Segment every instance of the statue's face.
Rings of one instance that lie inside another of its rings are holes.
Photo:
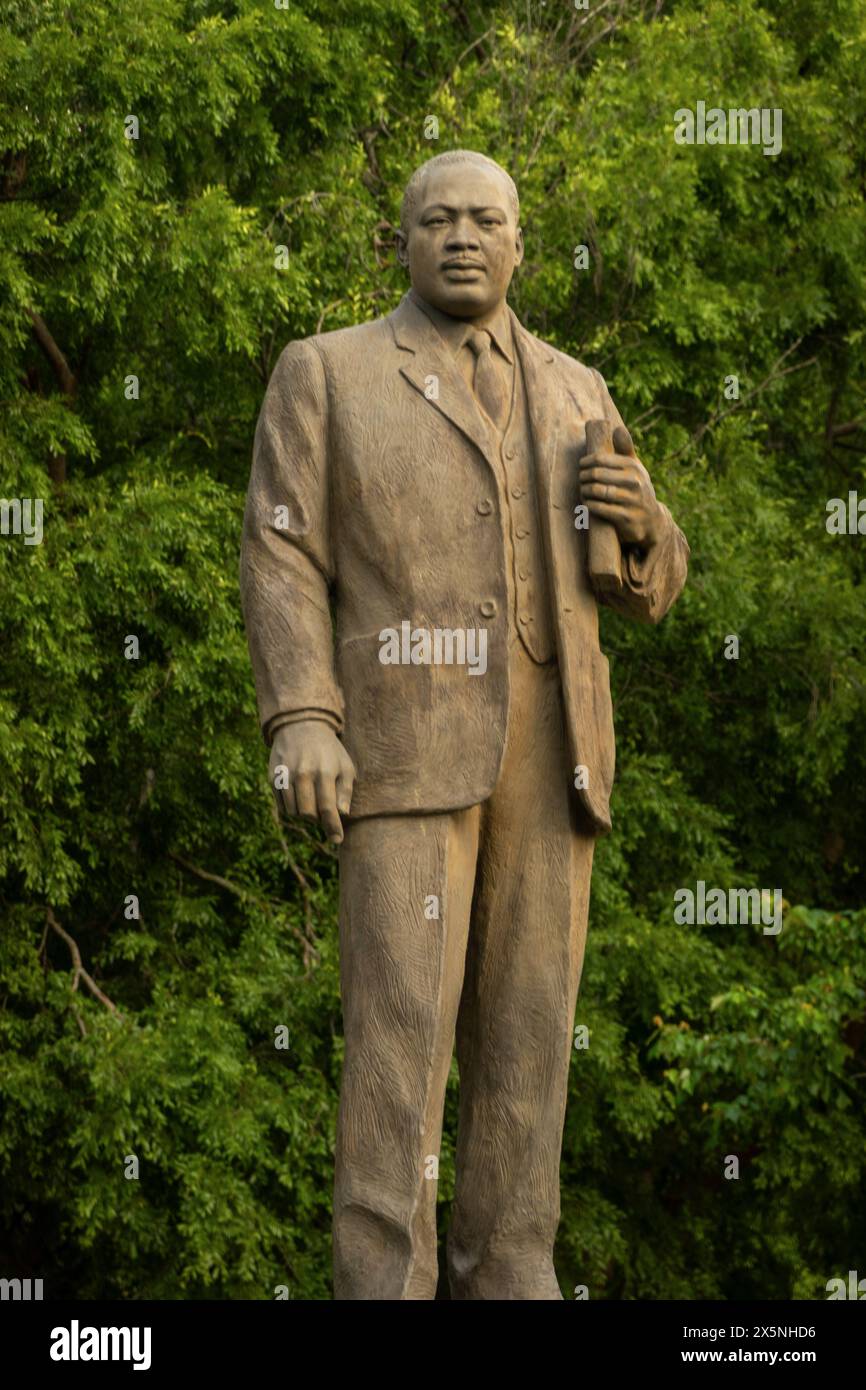
[[[442,311],[459,318],[476,318],[503,303],[514,271],[523,259],[523,237],[515,221],[505,181],[494,171],[474,163],[463,163],[432,169],[425,178],[406,236],[398,232],[398,259],[408,269],[413,287],[427,302]]]

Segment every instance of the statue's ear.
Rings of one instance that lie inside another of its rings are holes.
[[[397,258],[399,262],[404,268],[408,268],[408,239],[401,229],[397,229],[395,233],[396,251]]]

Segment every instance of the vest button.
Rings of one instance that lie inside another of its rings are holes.
[[[487,497],[477,503],[476,509],[477,513],[483,516],[489,515],[492,511],[492,502]]]
[[[513,447],[509,446],[504,449],[505,458],[511,459],[515,456],[515,451]]]
[[[529,534],[529,530],[525,527],[518,527],[516,531],[516,535],[518,539],[522,539],[526,538]]]
[[[494,600],[485,600],[480,605],[479,611],[483,617],[488,618],[494,617],[497,611],[497,606]]]
[[[528,625],[531,620],[529,616],[530,615],[522,614],[520,616],[520,623],[524,625]]]
[[[511,494],[512,498],[517,499],[521,498],[524,494],[524,489],[518,486],[512,487]]]
[[[519,569],[519,578],[525,582],[528,578],[528,571],[525,569]]]

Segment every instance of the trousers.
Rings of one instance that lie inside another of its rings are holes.
[[[456,1041],[460,1090],[454,1202],[447,1242],[448,1279],[452,1299],[561,1299],[552,1254],[560,1213],[559,1170],[575,1010],[585,946],[594,834],[580,823],[566,738],[558,664],[535,664],[515,635],[509,653],[510,703],[500,776],[488,801],[458,811],[369,817],[347,822],[340,852],[340,966],[345,1048],[337,1126],[333,1217],[334,1291],[336,1299],[434,1299],[438,1280],[436,1197],[444,1097]]]

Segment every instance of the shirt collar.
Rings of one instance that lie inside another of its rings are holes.
[[[428,303],[413,288],[408,291],[408,296],[417,307],[426,315],[455,356],[463,346],[473,325],[465,320],[459,319],[443,312]],[[509,364],[513,365],[513,349],[510,319],[506,305],[503,304],[493,320],[484,326],[483,331],[487,331],[496,347]]]

